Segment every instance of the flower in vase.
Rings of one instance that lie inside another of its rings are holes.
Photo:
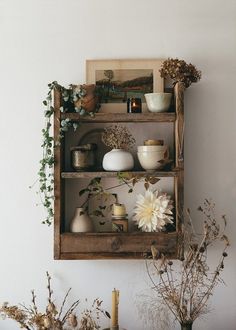
[[[172,209],[173,207],[171,199],[167,194],[161,193],[157,191],[152,192],[149,188],[144,195],[140,194],[137,197],[136,205],[134,209],[135,214],[133,220],[137,222],[138,226],[142,231],[149,232],[161,231],[167,223],[173,223]]]

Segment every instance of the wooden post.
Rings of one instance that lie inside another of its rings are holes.
[[[176,113],[175,130],[175,164],[178,174],[175,180],[175,189],[176,211],[176,229],[179,234],[179,247],[178,256],[181,257],[182,253],[181,245],[182,230],[182,226],[184,219],[184,93],[185,87],[183,83],[177,83],[174,88],[175,98]]]
[[[62,154],[62,149],[61,145],[59,146],[55,146],[54,151],[54,195],[55,200],[54,201],[54,259],[60,259],[60,250],[61,244],[60,240],[61,226],[61,212],[62,204],[61,198],[62,194],[61,179]],[[61,102],[61,95],[59,90],[54,89],[54,140],[59,136],[60,128],[60,119],[61,114],[60,110]],[[58,141],[54,141],[55,143]]]

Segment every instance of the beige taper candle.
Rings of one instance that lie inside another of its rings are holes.
[[[112,303],[111,320],[111,328],[115,330],[115,329],[119,329],[118,320],[118,313],[119,295],[119,291],[115,289],[112,292]]]

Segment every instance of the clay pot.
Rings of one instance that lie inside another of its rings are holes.
[[[95,90],[96,86],[93,84],[88,84],[90,85],[83,84],[82,87],[86,92],[86,95],[82,98],[75,102],[74,101],[74,106],[78,108],[82,107],[81,106],[88,112],[95,112],[97,108],[98,102],[98,97],[99,96],[95,95]],[[81,86],[77,86],[78,89]]]

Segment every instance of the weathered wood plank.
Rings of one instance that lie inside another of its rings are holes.
[[[88,254],[88,260],[90,254],[120,254],[133,254],[148,253],[152,244],[154,244],[159,251],[174,253],[177,242],[177,232],[173,233],[85,233],[78,234],[72,233],[65,233],[61,235],[61,254],[70,253],[77,253]]]
[[[77,113],[65,113],[61,115],[63,119],[68,118],[73,121],[89,122],[100,123],[104,123],[127,122],[174,122],[176,118],[176,117],[175,113],[151,113],[147,112],[149,113],[132,113],[134,114],[126,113],[96,113],[94,117],[88,116],[81,116]]]
[[[175,190],[176,212],[176,228],[177,232],[181,235],[183,220],[184,222],[184,94],[185,88],[182,83],[177,83],[174,88],[175,94],[176,115],[175,130],[175,163],[176,167],[179,171],[178,170],[178,175],[175,179]],[[181,257],[182,251],[181,244],[178,244],[178,251],[179,257]]]
[[[89,178],[100,177],[107,178],[105,177],[110,178],[117,177],[117,172],[109,172],[101,171],[95,172],[62,172],[61,175],[62,178],[70,179]],[[177,171],[160,171],[156,172],[140,171],[127,171],[132,175],[141,175],[146,176],[165,177],[176,177],[177,175]]]
[[[54,203],[54,259],[60,259],[60,248],[61,244],[60,240],[61,224],[61,218],[62,196],[61,176],[62,164],[62,153],[61,146],[57,146],[54,150],[54,158],[55,162],[54,167],[54,194],[55,198]],[[60,113],[61,99],[60,93],[56,88],[54,91],[54,139],[59,136],[60,124],[60,117],[61,111]]]
[[[61,259],[68,260],[101,260],[108,259],[106,260],[117,259],[115,260],[124,259],[133,259],[131,260],[139,259],[143,260],[147,257],[146,254],[140,253],[133,253],[129,252],[131,253],[116,253],[118,254],[112,253],[89,253],[91,254],[85,253],[62,253],[61,255]],[[173,259],[177,259],[177,255],[175,251],[172,252],[174,253],[165,253],[169,258]]]

